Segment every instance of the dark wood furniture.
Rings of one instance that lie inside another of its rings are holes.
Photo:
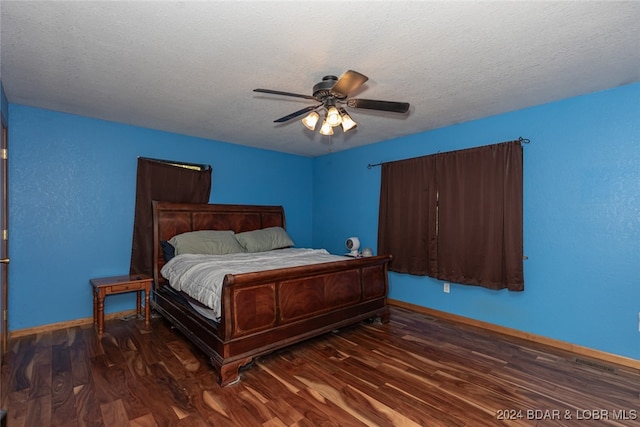
[[[221,321],[216,323],[195,312],[179,293],[172,288],[160,274],[164,261],[161,243],[180,233],[205,229],[232,230],[236,233],[274,226],[285,226],[284,209],[280,206],[262,206],[199,204],[184,204],[153,201],[154,264],[154,308],[210,357],[211,363],[219,374],[218,381],[223,386],[239,380],[239,368],[249,363],[256,357],[290,345],[366,319],[380,317],[383,322],[389,322],[389,313],[386,300],[388,289],[387,265],[392,256],[379,256],[235,275],[227,274],[224,280],[221,299]]]
[[[150,296],[153,279],[147,275],[139,274],[128,275],[91,279],[90,282],[93,288],[93,321],[99,335],[102,335],[104,331],[104,300],[106,296],[114,294],[130,292],[136,292],[137,296],[136,307],[137,316],[140,317],[141,313],[141,293],[145,291],[145,327],[149,327],[150,311]]]

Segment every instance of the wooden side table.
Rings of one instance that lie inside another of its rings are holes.
[[[99,335],[102,335],[104,331],[104,300],[106,296],[114,294],[130,292],[136,291],[137,295],[137,303],[136,308],[137,316],[140,317],[141,313],[141,293],[145,291],[145,327],[149,327],[150,317],[150,296],[152,283],[153,279],[147,275],[141,274],[135,274],[93,279],[90,280],[93,290],[93,321]]]

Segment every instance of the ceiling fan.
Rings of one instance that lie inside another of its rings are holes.
[[[340,78],[330,75],[323,77],[322,81],[314,85],[312,95],[307,95],[267,89],[254,89],[255,92],[303,98],[318,102],[318,104],[309,106],[273,121],[277,123],[283,123],[308,113],[302,120],[303,124],[310,130],[314,130],[320,119],[319,111],[324,111],[325,116],[319,133],[325,135],[332,135],[334,127],[341,126],[344,133],[358,126],[349,115],[343,106],[397,113],[406,113],[410,107],[410,103],[353,98],[348,98],[349,94],[358,88],[368,80],[367,76],[352,70],[348,70]]]

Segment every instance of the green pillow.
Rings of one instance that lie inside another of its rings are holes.
[[[288,247],[295,245],[285,230],[281,227],[270,227],[268,228],[239,233],[234,236],[247,252],[259,252]]]
[[[233,230],[203,230],[199,231],[189,232],[175,236],[168,241],[175,249],[175,254],[178,255],[187,253],[194,254],[220,255],[245,252],[244,248],[236,241]]]

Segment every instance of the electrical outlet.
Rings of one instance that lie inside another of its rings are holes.
[[[446,293],[450,293],[450,284],[448,282],[444,282],[443,287],[443,291]],[[639,315],[640,317],[640,312]]]

